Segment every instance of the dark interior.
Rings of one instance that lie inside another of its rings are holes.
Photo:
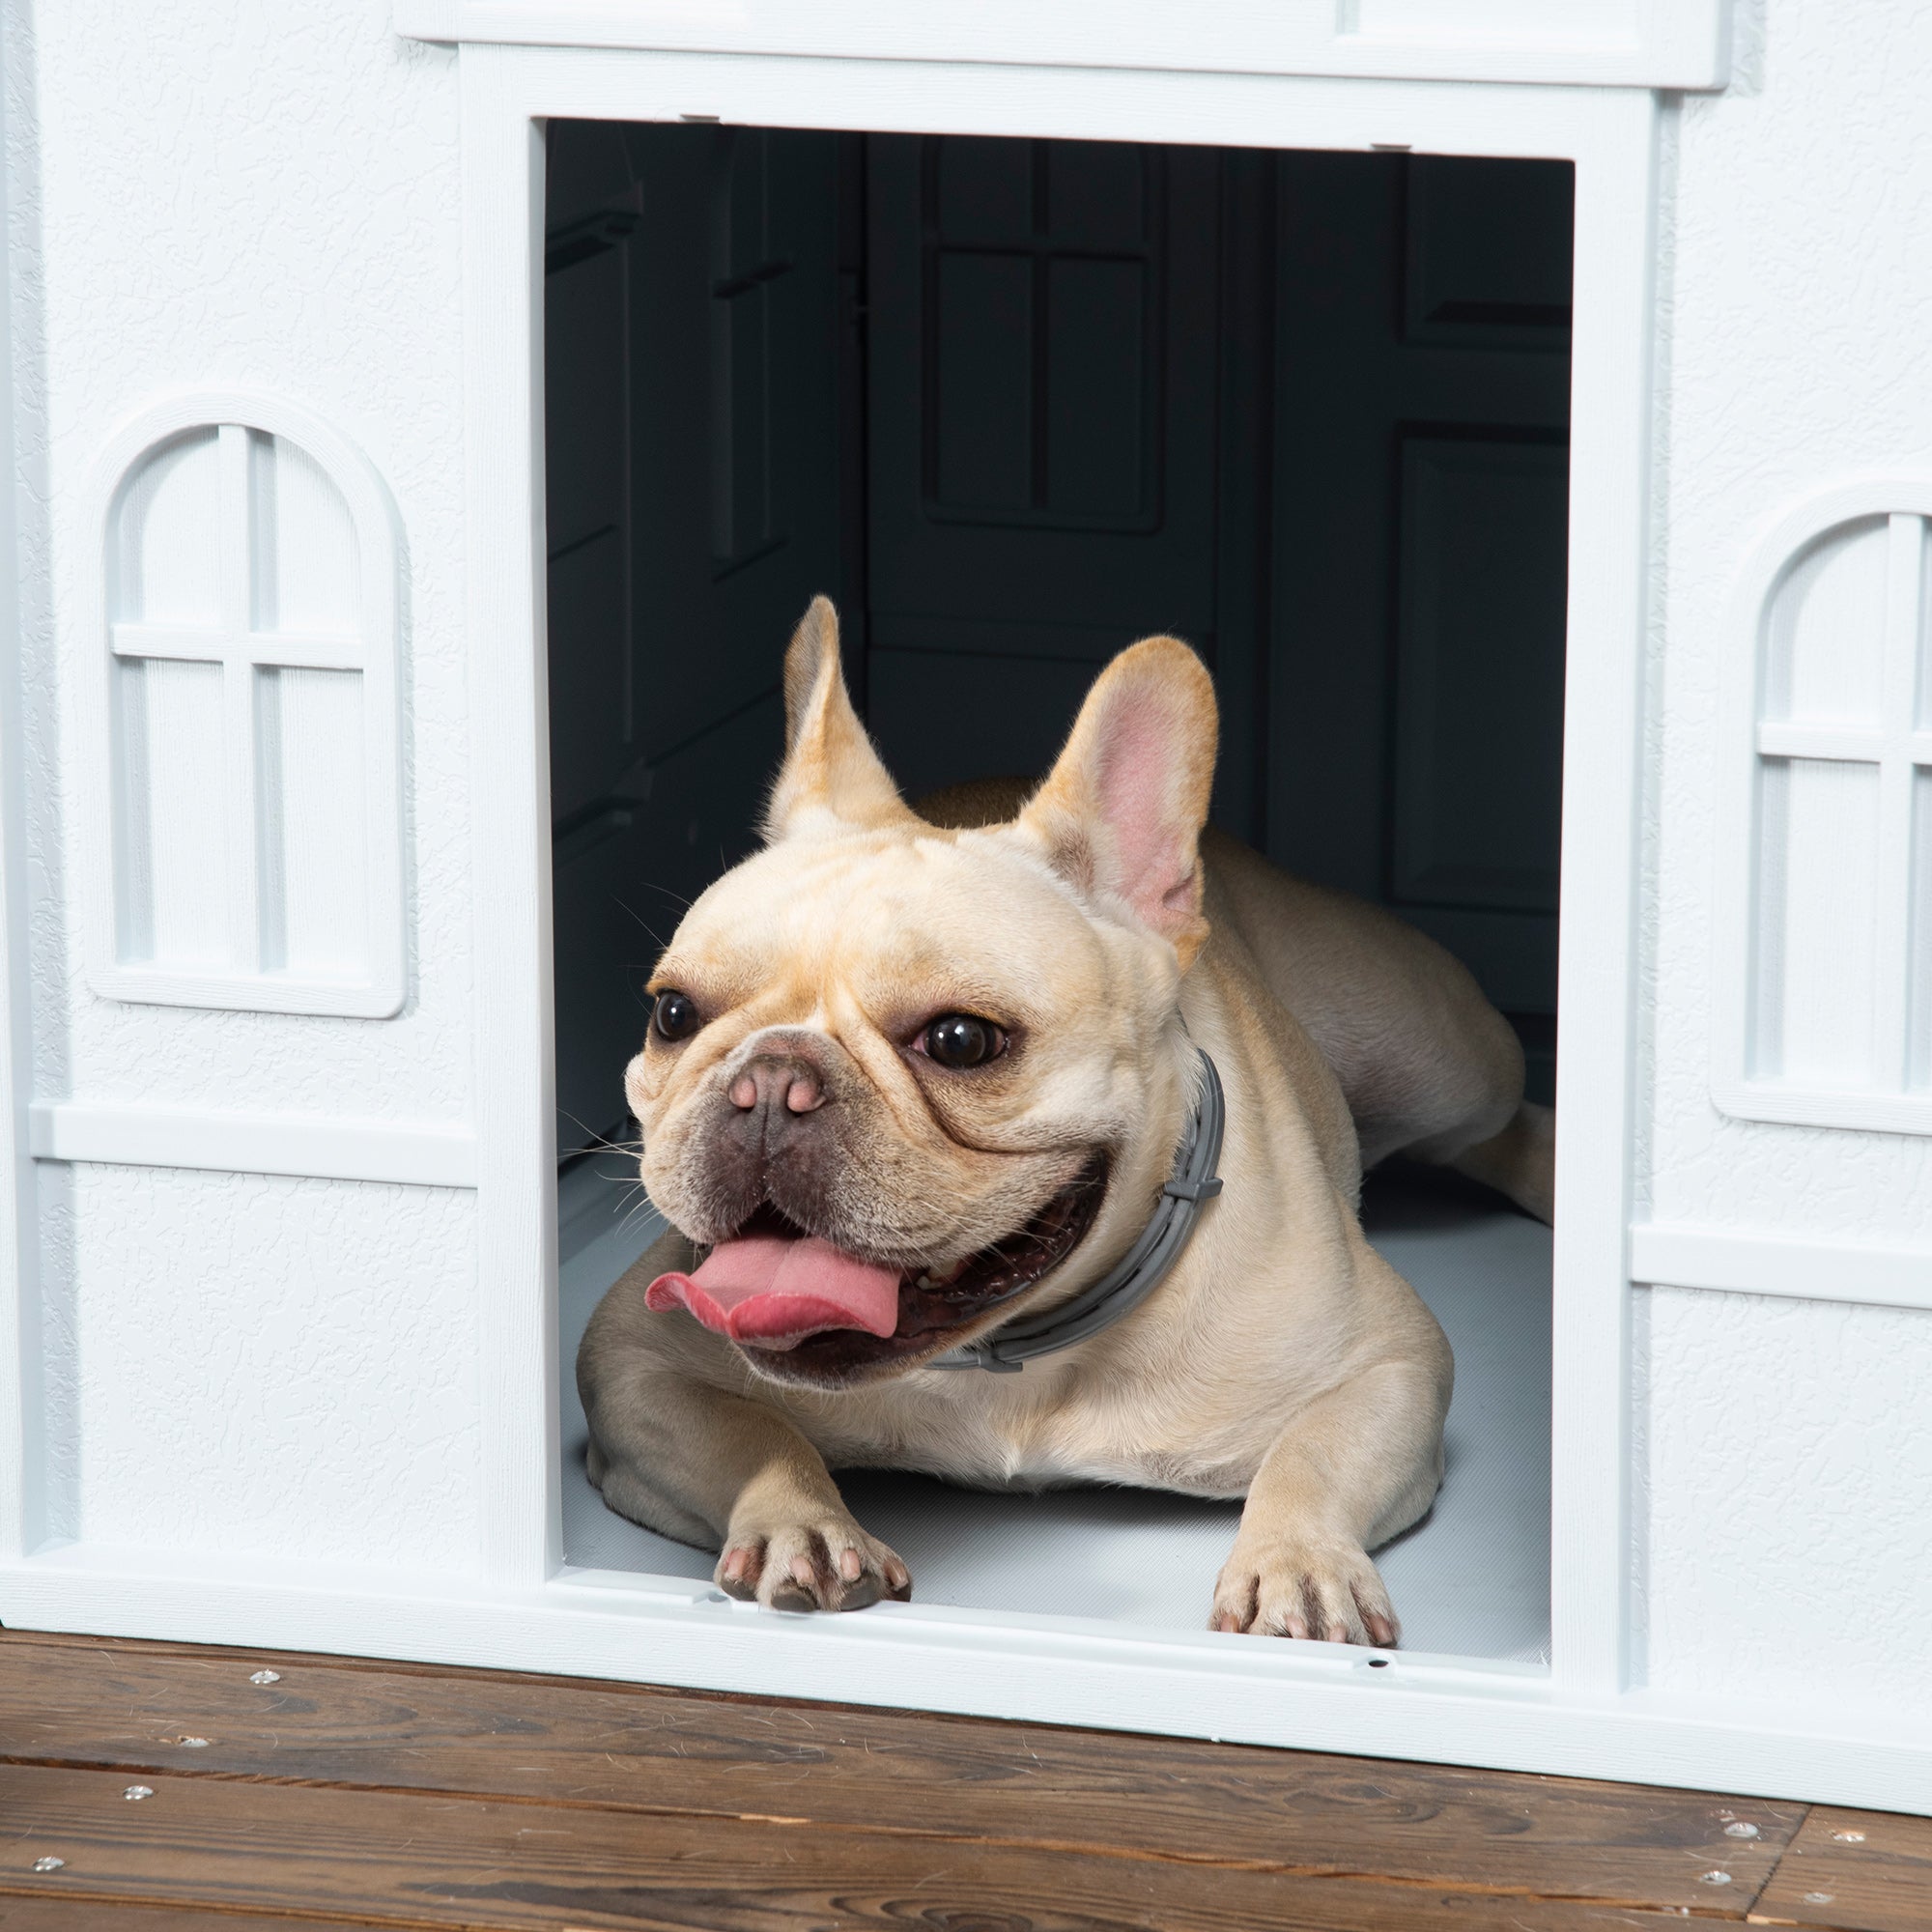
[[[562,122],[550,128],[545,305],[550,663],[559,1155],[622,1129],[621,1072],[644,1027],[640,982],[685,903],[748,848],[780,745],[781,648],[811,593],[835,596],[854,696],[908,796],[970,776],[1044,769],[1098,665],[1136,637],[1168,630],[1197,645],[1217,678],[1224,730],[1215,817],[1291,869],[1388,905],[1456,952],[1524,1036],[1532,1094],[1548,1099],[1553,1078],[1567,497],[1572,172],[1566,163]]]

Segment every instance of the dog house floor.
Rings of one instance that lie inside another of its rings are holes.
[[[1550,1233],[1481,1190],[1430,1173],[1372,1176],[1363,1213],[1372,1240],[1419,1291],[1447,1331],[1458,1365],[1444,1485],[1430,1518],[1378,1553],[1411,1651],[1533,1662],[1548,1662],[1549,1545]],[[1194,1631],[1205,1627],[1214,1578],[1233,1539],[1239,1507],[1131,1490],[1068,1490],[1031,1494],[975,1492],[918,1476],[852,1472],[839,1478],[854,1514],[910,1563],[919,1602]],[[652,1534],[608,1511],[582,1471],[586,1430],[574,1380],[575,1350],[597,1300],[653,1239],[660,1224],[645,1211],[623,1219],[640,1198],[612,1156],[585,1161],[564,1176],[559,1197],[564,1551],[571,1566],[696,1578],[709,1577],[715,1556]]]

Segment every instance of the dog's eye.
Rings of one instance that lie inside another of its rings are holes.
[[[652,1012],[651,1027],[665,1041],[674,1041],[687,1037],[698,1030],[702,1022],[696,1006],[687,995],[675,990],[666,990],[656,995]]]
[[[966,1068],[980,1065],[998,1057],[1005,1048],[1008,1037],[996,1023],[970,1014],[954,1013],[941,1015],[929,1022],[914,1044],[935,1063],[950,1068]]]

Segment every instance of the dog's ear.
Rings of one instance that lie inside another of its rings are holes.
[[[920,821],[904,804],[853,709],[842,673],[838,616],[828,598],[815,596],[790,641],[784,664],[785,756],[773,787],[763,824],[768,843],[791,837]]]
[[[1056,765],[1017,820],[1019,829],[1084,895],[1119,903],[1139,923],[1173,945],[1184,972],[1208,936],[1198,841],[1208,814],[1219,724],[1211,679],[1195,652],[1177,639],[1156,637],[1138,642],[1115,658],[1091,689]]]

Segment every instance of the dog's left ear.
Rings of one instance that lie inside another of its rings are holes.
[[[786,724],[786,755],[773,786],[763,824],[767,841],[774,844],[786,838],[903,823],[922,823],[903,802],[855,713],[843,677],[837,612],[828,598],[814,597],[787,648],[783,678]]]
[[[1174,638],[1156,637],[1138,642],[1114,659],[1091,689],[1054,769],[1019,816],[1018,828],[1084,895],[1117,902],[1141,924],[1173,945],[1184,972],[1208,936],[1198,841],[1208,811],[1219,721],[1211,680],[1194,650]]]

